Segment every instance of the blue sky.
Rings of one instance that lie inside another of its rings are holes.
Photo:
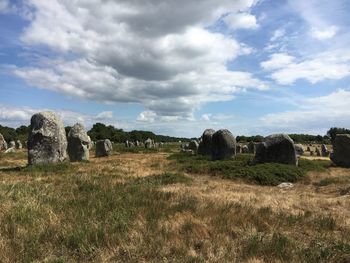
[[[62,117],[67,126],[82,121],[88,129],[94,122],[103,122],[127,130],[138,129],[149,130],[162,134],[181,136],[199,136],[205,128],[227,128],[237,135],[269,134],[278,132],[324,134],[331,126],[350,127],[350,16],[350,2],[346,0],[327,1],[323,0],[203,0],[199,2],[195,0],[122,0],[114,1],[92,0],[71,1],[65,0],[0,0],[0,124],[15,127],[22,124],[28,124],[33,113],[43,110],[53,110]]]

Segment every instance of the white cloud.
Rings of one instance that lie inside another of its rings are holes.
[[[59,92],[84,99],[102,102],[131,102],[143,104],[147,111],[152,111],[161,116],[189,116],[204,103],[232,99],[234,93],[247,89],[266,89],[267,85],[248,72],[231,71],[226,68],[227,63],[238,56],[252,53],[253,49],[225,35],[208,31],[206,27],[216,21],[224,14],[246,12],[255,4],[255,0],[241,0],[237,1],[225,0],[218,1],[204,0],[199,2],[195,0],[165,1],[161,0],[147,1],[142,0],[128,1],[123,0],[115,1],[93,0],[74,1],[56,0],[50,1],[28,0],[35,13],[29,25],[25,30],[21,38],[24,44],[33,48],[44,46],[51,48],[58,56],[53,59],[42,59],[37,62],[40,66],[24,67],[17,67],[13,70],[15,75],[27,81],[30,85]]]
[[[104,111],[100,113],[94,118],[97,120],[113,119],[113,112],[111,111]]]
[[[138,121],[145,122],[154,122],[157,116],[157,114],[155,112],[151,111],[144,111],[140,113],[137,119]]]
[[[270,41],[272,41],[272,42],[277,40],[284,36],[286,32],[287,31],[283,28],[280,28],[276,30],[273,33],[272,38],[271,36]]]
[[[322,29],[313,28],[311,32],[312,37],[313,37],[319,40],[325,40],[333,38],[336,34],[338,30],[339,29],[335,26],[332,26]]]
[[[326,96],[324,96],[300,100],[298,109],[291,111],[269,114],[261,118],[264,127],[269,127],[275,131],[280,131],[300,133],[304,132],[318,134],[325,134],[330,127],[349,127],[350,119],[350,108],[348,107],[350,104],[350,91],[340,89]]]
[[[258,28],[258,26],[257,21],[255,16],[248,13],[232,13],[234,14],[230,14],[224,18],[224,21],[228,27],[229,26],[232,29],[254,29]]]
[[[285,67],[289,65],[293,62],[295,58],[294,57],[284,53],[276,53],[271,55],[269,60],[262,62],[260,65],[263,69],[268,70],[280,69]]]
[[[287,85],[293,84],[296,80],[303,79],[307,80],[313,84],[328,79],[338,80],[350,75],[350,52],[346,50],[333,50],[335,51],[321,53],[309,58],[297,62],[295,58],[286,54],[273,54],[269,60],[264,61],[260,64],[263,69],[272,71],[271,78],[275,80],[278,84]]]

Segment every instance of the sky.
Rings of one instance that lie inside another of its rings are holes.
[[[32,114],[44,110],[51,110],[60,115],[66,125],[82,122],[88,130],[97,121],[130,131],[134,129],[147,130],[160,134],[183,137],[199,137],[206,128],[220,129],[226,128],[236,135],[268,135],[274,133],[303,133],[324,135],[330,127],[341,127],[350,128],[350,9],[350,1],[344,0],[115,0],[0,0],[0,125],[14,127],[29,125]]]

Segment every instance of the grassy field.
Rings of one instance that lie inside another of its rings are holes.
[[[250,155],[239,155],[234,161],[212,162],[206,158],[175,153],[177,146],[169,147],[164,150],[139,151],[131,152],[118,147],[112,156],[104,158],[95,158],[92,152],[90,162],[31,167],[26,167],[26,155],[24,151],[8,155],[0,154],[0,262],[197,262],[350,262],[350,211],[349,206],[350,170],[331,167],[329,161],[301,160],[299,168],[275,165],[249,166]],[[285,180],[296,182],[293,189],[281,189],[273,185]]]

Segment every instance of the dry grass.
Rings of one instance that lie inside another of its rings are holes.
[[[92,152],[91,162],[25,168],[26,158],[25,151],[16,155],[0,155],[0,262],[194,262],[350,262],[350,212],[349,208],[350,170],[331,167],[321,172],[310,172],[308,181],[296,182],[294,188],[285,190],[272,186],[261,186],[247,183],[243,180],[229,180],[204,174],[183,174],[167,159],[168,155],[164,152],[144,153],[118,153],[106,158],[95,158]]]

